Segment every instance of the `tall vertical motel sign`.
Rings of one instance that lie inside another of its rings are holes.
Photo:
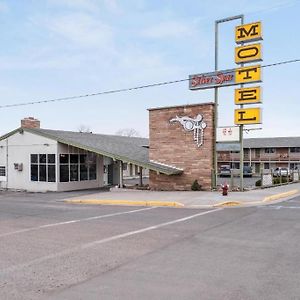
[[[260,43],[256,43],[248,44],[248,43],[262,40],[262,31],[261,22],[254,23],[237,26],[235,30],[235,39],[236,43],[241,45],[235,48],[235,60],[236,64],[243,64],[239,68],[192,75],[189,76],[189,89],[192,90],[207,89],[211,88],[237,85],[242,84],[257,83],[262,81],[261,70],[261,65],[253,64],[244,66],[244,63],[252,63],[262,61],[262,48]],[[240,88],[235,90],[235,104],[241,105],[241,108],[235,110],[235,124],[239,125],[260,124],[261,122],[261,108],[243,108],[243,104],[248,104],[261,103],[261,91],[259,86],[248,88]]]
[[[249,43],[262,40],[262,31],[261,22],[257,22],[235,27],[235,42],[242,45],[235,48],[235,64],[247,64],[262,61],[262,48],[260,43]],[[259,107],[251,108],[244,108],[243,105],[247,105],[261,103],[261,89],[259,85],[254,87],[251,87],[235,89],[235,95],[234,97],[236,105],[240,105],[240,109],[235,109],[235,124],[239,125],[260,124],[261,122],[261,110]],[[261,81],[261,66],[259,65],[243,67],[253,69],[246,77],[242,75],[240,83],[242,84]]]

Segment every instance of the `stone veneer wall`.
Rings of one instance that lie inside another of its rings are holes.
[[[214,136],[213,124],[214,114],[214,103],[199,104],[171,107],[149,109],[149,124],[150,128],[149,149],[149,158],[151,160],[181,168],[185,171],[180,175],[173,175],[169,176],[150,171],[149,178],[149,184],[151,189],[158,190],[191,190],[192,184],[196,179],[205,191],[211,189],[211,178],[213,166],[213,158]],[[186,116],[194,118],[200,113],[208,126],[204,129],[204,143],[199,148],[193,138],[193,131],[187,132],[179,122],[171,123],[169,121],[177,116],[181,117]]]

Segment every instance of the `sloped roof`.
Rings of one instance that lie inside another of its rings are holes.
[[[147,148],[148,142],[148,138],[129,137],[112,135],[96,134],[90,133],[55,130],[35,128],[20,128],[0,138],[0,140],[5,138],[13,134],[19,130],[23,130],[58,141],[58,142],[86,150],[106,156],[116,160],[120,160],[124,162],[131,163],[155,171],[168,175],[179,174],[184,170],[175,167],[155,162],[149,160],[149,149]]]
[[[296,147],[300,147],[300,137],[274,137],[270,138],[254,138],[244,139],[244,148],[271,148]]]
[[[243,144],[245,149],[246,148],[279,148],[296,147],[300,147],[300,137],[273,137],[269,138],[254,138],[244,139]],[[217,144],[217,151],[239,151],[240,147],[238,142],[230,142],[232,143],[224,142],[220,142],[218,143]]]

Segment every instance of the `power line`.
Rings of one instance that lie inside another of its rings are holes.
[[[79,100],[79,99],[91,97],[103,95],[119,93],[149,88],[167,85],[174,84],[187,81],[189,80],[189,78],[185,78],[185,79],[174,80],[172,81],[168,81],[144,85],[128,88],[118,89],[99,92],[87,94],[71,96],[67,97],[58,98],[42,100],[26,102],[21,103],[9,104],[0,105],[0,109],[5,108],[24,106],[39,104],[55,102],[59,102],[71,100]],[[283,61],[275,63],[260,66],[260,68],[272,67],[275,66],[300,62],[300,59],[292,59],[294,60]],[[230,73],[235,69],[226,70],[228,71],[223,74]]]

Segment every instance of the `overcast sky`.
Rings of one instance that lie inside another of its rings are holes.
[[[9,0],[0,2],[1,37],[0,58],[0,105],[42,100],[85,94],[186,78],[191,74],[214,71],[214,20],[244,13],[246,22],[263,21],[263,65],[300,58],[299,19],[300,1],[292,0],[245,1],[241,0],[214,1],[206,0],[201,1],[125,0]],[[82,98],[78,100],[0,109],[1,122],[0,135],[19,127],[21,118],[31,116],[38,118],[43,128],[67,130],[76,130],[82,125],[89,127],[93,132],[112,134],[123,128],[134,128],[143,136],[148,136],[148,113],[147,108],[195,103],[209,102],[213,100],[213,90],[189,91],[187,82],[116,94]],[[252,132],[245,137],[268,136],[300,136],[299,74],[300,63],[263,68],[263,119],[262,130]],[[234,68],[234,27],[239,23],[236,21],[220,25],[220,69]],[[219,124],[223,126],[233,125],[234,113],[234,88],[220,88]]]

